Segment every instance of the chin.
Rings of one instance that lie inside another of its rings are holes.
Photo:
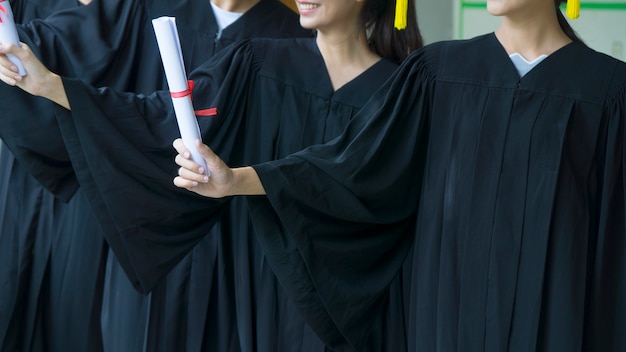
[[[494,16],[501,16],[502,14],[502,5],[501,1],[493,0],[488,0],[487,3],[487,9],[488,13]]]
[[[312,21],[306,19],[302,17],[300,19],[300,24],[303,28],[307,29],[311,29],[312,30],[316,28]]]
[[[496,16],[502,16],[502,11],[496,6],[489,6],[488,4],[487,8],[487,12],[491,15]]]

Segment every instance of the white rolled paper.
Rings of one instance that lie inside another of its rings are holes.
[[[176,25],[175,18],[164,16],[152,20],[152,22],[163,64],[170,92],[178,93],[187,91],[189,87],[183,60],[181,47]],[[197,150],[195,143],[196,140],[201,140],[201,136],[190,94],[180,97],[172,97],[173,104],[181,136],[183,143],[189,151],[194,161],[205,168],[207,176],[209,173],[207,166],[204,159]]]
[[[9,2],[5,0],[0,0],[0,41],[4,44],[13,44],[19,46],[19,39],[15,25],[14,20],[12,9]],[[8,59],[18,67],[19,74],[23,76],[26,75],[26,72],[23,65],[19,59],[13,55],[7,54]]]

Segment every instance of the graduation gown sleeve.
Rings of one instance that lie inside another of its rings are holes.
[[[115,92],[109,89],[97,89],[74,79],[63,79],[72,110],[57,108],[57,118],[81,186],[89,198],[109,243],[131,281],[140,292],[148,292],[208,231],[222,210],[221,204],[229,200],[211,201],[174,186],[171,179],[178,173],[174,161],[175,151],[170,144],[179,134],[168,90],[146,96]],[[245,116],[239,109],[245,109],[249,86],[254,79],[253,68],[255,64],[246,42],[221,52],[191,74],[196,86],[193,99],[196,109],[206,109],[218,106],[225,111],[216,116],[199,117],[204,140],[209,141],[214,148],[230,156],[230,161],[236,163],[238,154],[235,142],[239,131],[243,129],[242,118],[229,118],[233,116]]]
[[[598,236],[592,236],[589,245],[589,252],[587,292],[587,312],[584,323],[585,333],[581,344],[583,350],[596,351],[622,350],[626,348],[626,337],[623,333],[623,328],[626,324],[626,139],[626,63],[616,64],[612,74],[613,79],[606,93],[607,99],[604,109],[605,125],[603,142],[598,151],[604,154],[604,160],[599,160],[599,169],[603,171],[598,178],[600,201],[592,208],[598,213]],[[546,341],[551,341],[546,337],[543,342],[548,348]]]
[[[96,0],[89,5],[58,12],[42,20],[35,20],[17,27],[20,37],[51,70],[60,74],[76,76],[91,82],[104,84],[111,82],[128,87],[126,81],[134,81],[138,74],[130,74],[136,67],[115,57],[123,52],[127,58],[136,57],[136,53],[129,51],[142,47],[137,37],[143,33],[140,27],[141,13],[137,2]],[[78,187],[69,158],[53,113],[53,103],[41,98],[31,96],[18,89],[2,84],[0,88],[0,103],[3,107],[0,132],[0,137],[19,161],[42,185],[62,199],[70,199]],[[161,72],[160,63],[156,59],[145,63],[155,65],[156,69],[143,67],[143,71]],[[141,81],[152,87],[162,86],[161,82],[152,82],[148,79]],[[118,72],[118,75],[106,75],[107,72]],[[149,77],[159,77],[163,76],[153,74]],[[121,76],[125,80],[114,81]]]
[[[413,239],[414,219],[425,153],[427,122],[438,55],[420,51],[412,54],[388,82],[355,117],[343,135],[326,145],[314,146],[287,158],[254,166],[267,192],[267,199],[250,197],[249,206],[260,241],[273,268],[286,291],[313,328],[331,348],[339,350],[366,350],[366,343],[372,323],[380,312],[388,285],[402,264]]]
[[[34,19],[42,19],[58,11],[79,6],[83,6],[83,4],[78,1],[72,0],[64,0],[60,1],[50,0],[9,0],[13,11],[14,17],[16,23],[24,23]]]
[[[109,1],[94,0],[89,6],[58,12],[43,20],[36,20],[18,28],[20,39],[26,42],[47,67],[61,75],[79,78],[96,86],[105,86],[120,90],[147,94],[159,89],[166,89],[166,83],[150,19],[163,15],[176,16],[179,20],[181,39],[186,67],[191,70],[226,46],[235,42],[253,37],[286,37],[311,36],[310,31],[306,31],[298,25],[297,15],[276,0],[263,0],[244,15],[241,20],[228,27],[219,40],[215,39],[217,27],[210,9],[204,1],[190,0],[174,2],[162,0],[140,1],[113,0]],[[25,95],[3,84],[0,88],[0,101],[7,109],[1,121],[5,127],[0,130],[0,136],[22,164],[47,188],[61,198],[68,199],[76,191],[77,183],[70,167],[69,158],[51,113],[52,104],[43,100]],[[40,128],[41,133],[23,133]]]

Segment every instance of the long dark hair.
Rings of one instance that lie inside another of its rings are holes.
[[[572,41],[584,44],[582,40],[576,33],[570,25],[560,9],[560,5],[566,3],[566,0],[555,0],[555,4],[557,15],[558,21],[560,26],[563,31]]]
[[[408,0],[407,28],[400,30],[394,29],[395,9],[395,4],[396,0],[367,0],[364,5],[361,19],[366,27],[368,32],[368,42],[372,50],[382,57],[397,63],[399,63],[405,59],[411,51],[423,47],[423,40],[418,25],[414,0]]]

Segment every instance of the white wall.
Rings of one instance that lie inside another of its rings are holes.
[[[454,5],[457,0],[415,0],[419,26],[426,43],[430,43],[442,40],[448,40],[453,38],[454,20]]]

